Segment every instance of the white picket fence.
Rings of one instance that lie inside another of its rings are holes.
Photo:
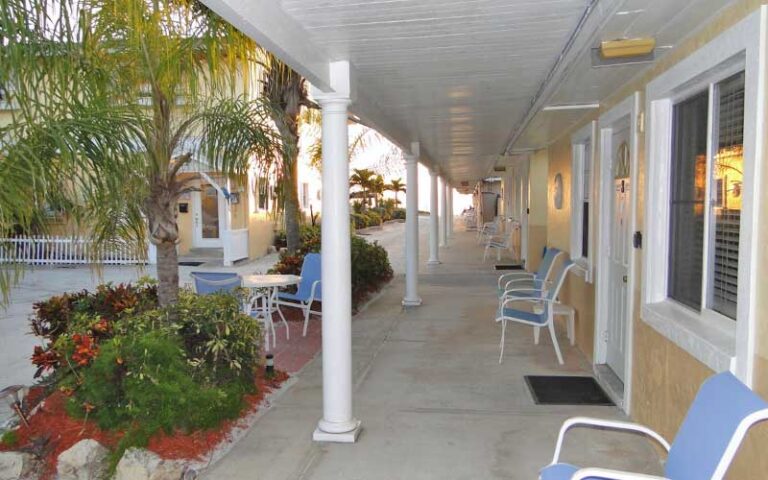
[[[123,244],[115,244],[103,246],[97,251],[91,240],[66,237],[50,236],[29,236],[25,237],[0,238],[0,263],[21,263],[31,265],[94,264],[115,265],[124,265],[143,264],[147,262],[147,258],[142,258],[134,248]]]

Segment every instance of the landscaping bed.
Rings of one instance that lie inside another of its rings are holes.
[[[183,290],[177,304],[164,308],[158,306],[155,284],[143,279],[136,285],[101,285],[94,293],[86,291],[58,296],[37,304],[31,322],[33,332],[43,340],[43,345],[35,348],[32,358],[42,385],[30,390],[23,404],[28,413],[39,403],[28,423],[3,435],[0,450],[21,452],[36,464],[35,473],[44,478],[61,477],[61,458],[63,453],[89,439],[104,452],[105,476],[113,474],[126,451],[145,448],[164,460],[199,460],[224,441],[243,418],[257,409],[266,395],[288,378],[287,373],[275,372],[267,378],[262,363],[262,337],[258,323],[240,312],[241,298],[227,294],[199,296]]]

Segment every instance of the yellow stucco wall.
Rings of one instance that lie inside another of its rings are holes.
[[[529,205],[528,228],[528,254],[527,269],[533,271],[537,269],[540,262],[543,249],[547,244],[547,188],[549,163],[548,162],[548,152],[540,149],[531,156],[529,168]]]
[[[650,426],[669,439],[673,438],[701,383],[714,372],[651,328],[640,317],[640,299],[642,255],[650,253],[640,249],[637,260],[633,320],[634,344],[631,414],[633,419]],[[720,13],[716,19],[689,38],[642,75],[613,94],[601,107],[599,112],[572,130],[580,128],[636,91],[643,92],[648,82],[757,9],[764,2],[753,0],[743,0],[734,3]],[[549,147],[549,207],[547,227],[547,244],[569,250],[570,212],[570,165],[571,159],[569,131]],[[757,312],[768,312],[768,242],[768,175],[768,168],[765,161],[768,149],[765,145],[765,150],[758,158],[764,163],[759,184],[763,186],[756,213],[758,219],[755,237],[757,247],[755,295],[758,300]],[[733,480],[768,478],[768,456],[764,454],[768,441],[768,424],[753,428],[739,452],[726,478]],[[565,285],[562,297],[564,301],[574,305],[578,312],[577,345],[591,359],[594,330],[594,287],[585,283],[582,279],[572,276]],[[754,390],[768,398],[768,315],[759,315],[758,320],[754,380]],[[645,168],[644,135],[640,134],[638,158],[639,165],[637,217],[639,230],[644,230],[644,174]],[[553,209],[551,187],[554,177],[559,171],[563,175],[564,193],[563,210]],[[768,125],[764,133],[768,136]]]
[[[251,259],[258,258],[267,254],[269,247],[273,244],[274,234],[273,223],[268,217],[266,213],[251,213],[249,217],[249,256]]]
[[[549,147],[548,152],[549,163],[547,188],[548,230],[547,245],[570,252],[571,212],[571,167],[572,163],[570,137],[564,137]],[[570,273],[564,284],[560,296],[562,302],[573,307],[576,311],[576,344],[589,360],[593,359],[594,341],[595,291],[594,284],[587,283],[583,277]],[[555,177],[558,173],[562,176],[563,188],[563,202],[561,210],[554,207],[554,189]],[[593,207],[597,202],[593,202]]]

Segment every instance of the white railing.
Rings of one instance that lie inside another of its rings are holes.
[[[66,237],[48,236],[29,236],[25,237],[0,238],[0,263],[21,263],[31,265],[88,264],[123,265],[143,264],[148,262],[133,247],[123,244],[114,244],[101,246],[97,251],[93,242],[89,240]]]
[[[232,266],[235,261],[248,258],[248,229],[239,229],[235,230],[223,230],[222,234],[223,254],[223,264],[226,266]]]

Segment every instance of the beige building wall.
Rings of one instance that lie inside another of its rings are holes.
[[[566,252],[570,252],[571,216],[571,175],[572,165],[570,137],[565,137],[553,144],[548,150],[549,167],[548,173],[546,206],[548,210],[547,237],[547,245],[554,247]],[[577,346],[591,362],[593,358],[594,342],[595,286],[586,282],[583,276],[570,273],[565,281],[560,297],[565,304],[573,306],[576,311],[576,327],[575,334]],[[561,210],[554,207],[554,190],[555,178],[558,173],[562,176],[563,188],[563,201]],[[590,235],[590,240],[594,241],[594,235]],[[592,202],[594,209],[597,202]]]
[[[536,152],[530,157],[529,172],[529,190],[528,243],[528,258],[526,268],[530,271],[535,271],[538,267],[541,260],[544,247],[547,246],[547,218],[548,214],[547,205],[548,171],[548,151],[544,149]]]
[[[658,431],[668,439],[673,439],[701,383],[714,372],[685,351],[658,333],[640,318],[640,293],[642,286],[642,262],[647,250],[639,250],[637,257],[635,303],[633,315],[634,346],[631,415],[633,419]],[[641,76],[618,91],[602,104],[600,111],[573,129],[577,130],[636,91],[644,92],[648,82],[677,63],[758,8],[763,2],[755,0],[741,0],[724,9],[715,20],[698,31]],[[570,245],[570,187],[571,151],[569,130],[549,147],[549,206],[546,243],[568,251]],[[768,312],[768,196],[768,166],[765,161],[768,146],[763,145],[765,150],[757,159],[762,162],[761,182],[762,190],[756,211],[758,218],[756,236],[757,247],[755,294],[758,299],[757,312]],[[577,345],[591,360],[593,345],[595,288],[572,274],[565,286],[561,297],[577,309]],[[731,480],[751,480],[768,478],[768,457],[764,452],[768,439],[768,425],[760,425],[750,432],[727,476]],[[768,315],[759,314],[753,381],[754,389],[768,399]],[[641,133],[639,137],[640,150],[637,160],[639,165],[637,217],[639,230],[644,231],[644,206],[645,136]],[[552,207],[551,192],[554,176],[558,172],[563,175],[564,193],[563,210],[556,210]],[[768,135],[768,121],[766,123],[764,135]]]

